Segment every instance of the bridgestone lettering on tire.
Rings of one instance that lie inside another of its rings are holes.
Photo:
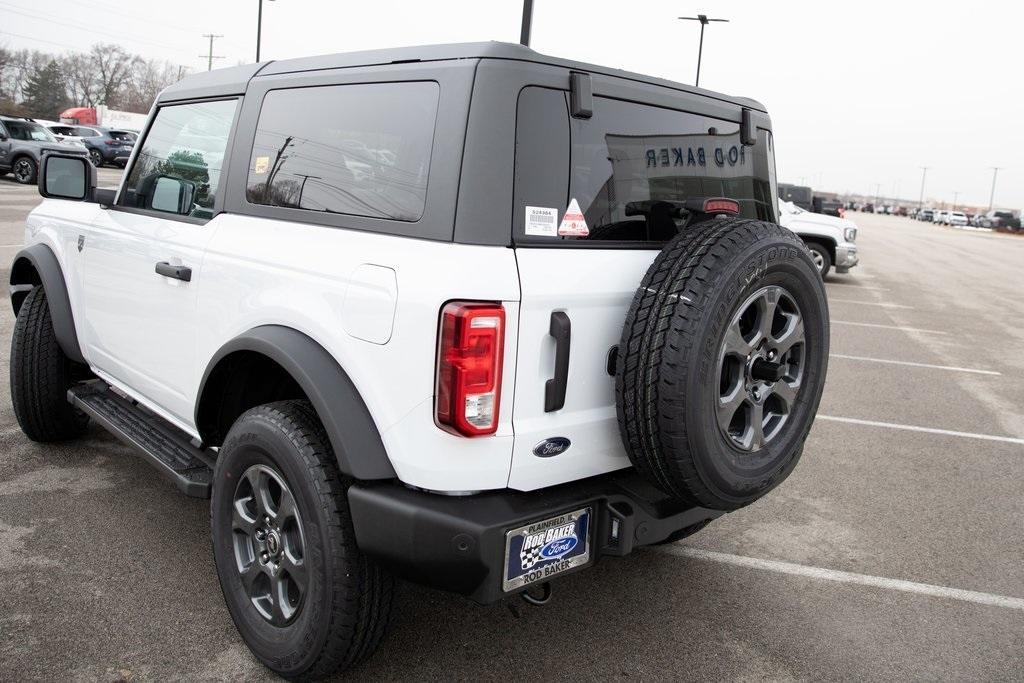
[[[616,377],[617,410],[621,435],[630,459],[639,472],[677,499],[715,509],[732,510],[751,503],[785,480],[797,463],[820,400],[826,375],[829,339],[827,302],[821,278],[803,242],[791,232],[772,223],[736,218],[717,218],[691,227],[667,244],[646,273],[628,311],[619,348]]]
[[[316,679],[359,664],[374,652],[389,627],[394,579],[358,550],[348,509],[346,485],[339,472],[329,440],[313,408],[305,401],[282,401],[253,408],[237,419],[224,441],[216,463],[211,502],[211,523],[217,572],[229,611],[246,644],[267,667],[287,678]]]

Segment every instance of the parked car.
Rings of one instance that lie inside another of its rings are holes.
[[[790,202],[780,202],[780,224],[796,233],[805,243],[809,250],[822,278],[826,276],[834,265],[837,273],[844,274],[859,263],[858,252],[856,244],[857,226],[850,220],[807,211]]]
[[[816,213],[843,218],[845,210],[841,201],[829,199],[818,196],[814,196],[812,202],[812,211]]]
[[[949,212],[946,210],[939,209],[934,212],[933,222],[939,224],[946,224],[946,217]]]
[[[935,212],[933,209],[927,208],[926,209],[922,209],[916,214],[916,218],[922,221],[929,222],[933,221]]]
[[[0,115],[0,175],[12,173],[16,182],[23,184],[32,184],[36,182],[39,165],[44,153],[51,152],[83,156],[88,153],[84,146],[73,142],[61,142],[44,127],[29,118]]]
[[[41,204],[28,216],[27,243],[10,268],[15,324],[10,369],[14,414],[27,437],[40,442],[72,439],[92,420],[124,439],[187,494],[210,497],[214,563],[230,614],[251,651],[273,671],[290,678],[316,678],[356,664],[374,651],[388,626],[394,575],[489,603],[528,592],[543,601],[553,579],[645,546],[683,539],[727,511],[748,505],[785,480],[798,461],[821,396],[829,350],[828,310],[823,282],[801,238],[778,224],[770,118],[760,103],[540,54],[517,44],[485,43],[386,50],[247,65],[187,77],[162,92],[119,190],[96,189],[96,170],[82,157],[46,155]],[[356,175],[344,161],[350,152],[371,168]],[[710,185],[731,187],[729,198],[699,194]],[[725,164],[673,164],[692,155]],[[344,141],[363,140],[371,156]]]
[[[992,210],[979,217],[978,222],[979,227],[991,228],[995,229],[1002,228],[1006,228],[1010,230],[1019,230],[1021,225],[1021,219],[1012,212],[1003,210]]]
[[[100,167],[106,164],[113,164],[123,168],[131,155],[137,136],[135,132],[119,129],[110,129],[97,126],[73,126],[74,135],[89,149],[90,158],[95,166]]]
[[[778,196],[780,200],[791,202],[808,211],[814,211],[813,202],[814,198],[813,191],[811,187],[782,183],[778,183]]]
[[[954,226],[964,226],[968,225],[968,219],[964,212],[957,211],[949,211],[944,214],[944,223]]]

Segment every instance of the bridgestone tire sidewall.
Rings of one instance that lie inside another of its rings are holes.
[[[733,509],[753,502],[786,479],[797,463],[820,400],[827,368],[828,348],[828,311],[825,295],[817,269],[804,248],[797,242],[778,237],[768,237],[759,240],[729,260],[728,265],[711,286],[712,294],[695,338],[704,345],[689,357],[688,380],[683,387],[686,397],[700,396],[698,401],[686,401],[685,420],[692,462],[702,482],[717,499],[703,501],[720,509]],[[789,416],[783,431],[757,452],[749,453],[736,449],[718,427],[716,407],[719,394],[718,357],[726,330],[739,305],[757,290],[770,285],[780,285],[794,298],[803,318],[805,334],[804,369],[795,409]],[[673,333],[670,329],[664,354],[672,354]],[[665,423],[674,417],[663,414],[659,419]]]
[[[323,553],[330,543],[322,525],[320,497],[312,487],[306,472],[291,444],[263,416],[242,417],[228,435],[218,459],[213,488],[211,506],[213,544],[219,578],[229,610],[238,629],[251,649],[272,668],[286,675],[288,671],[305,672],[320,655],[332,612],[325,585],[332,585],[326,573],[331,569]],[[284,628],[273,626],[256,612],[237,575],[231,527],[232,506],[237,482],[251,465],[265,464],[282,475],[297,503],[304,527],[304,561],[308,566],[309,585],[299,614]]]

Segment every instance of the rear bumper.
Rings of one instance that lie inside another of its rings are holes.
[[[506,531],[588,506],[594,511],[589,532],[592,558],[586,563],[565,573],[590,567],[602,556],[625,556],[637,547],[662,541],[675,531],[724,514],[720,511],[682,505],[670,499],[631,470],[615,473],[534,492],[504,490],[463,497],[451,497],[414,490],[392,483],[361,483],[351,486],[348,496],[358,547],[393,573],[411,581],[467,596],[484,605],[520,591],[503,592]]]

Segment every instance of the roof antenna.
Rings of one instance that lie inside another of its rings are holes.
[[[533,9],[533,0],[524,0],[523,5],[522,20],[520,42],[524,46],[529,47],[530,43]]]

